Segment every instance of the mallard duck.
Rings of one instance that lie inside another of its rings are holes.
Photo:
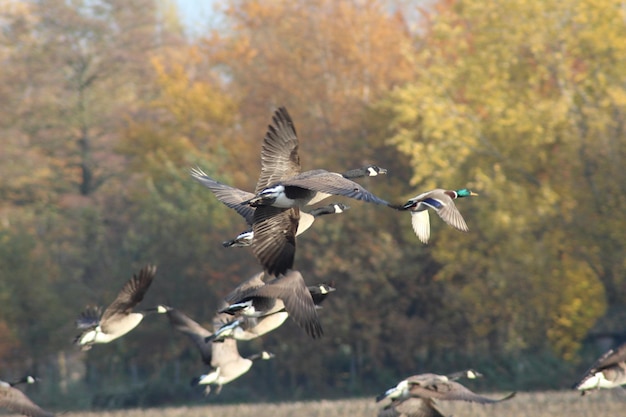
[[[84,350],[90,349],[93,344],[108,343],[126,334],[138,326],[145,316],[152,313],[167,313],[167,308],[161,305],[139,311],[132,310],[141,301],[151,284],[156,274],[156,266],[148,265],[140,270],[138,275],[134,275],[123,287],[113,302],[101,313],[101,307],[87,307],[80,315],[76,321],[76,327],[83,331],[76,338],[74,343]]]
[[[0,381],[0,407],[4,408],[12,412],[32,417],[52,417],[55,415],[44,410],[36,404],[21,391],[14,387],[21,384],[32,384],[36,382],[37,378],[29,375],[21,379],[13,382]]]
[[[588,391],[595,390],[603,388],[608,389],[615,388],[626,384],[626,342],[615,349],[611,349],[598,358],[593,364],[585,373],[583,377],[572,387],[581,391],[582,396]]]
[[[437,189],[426,192],[408,200],[403,206],[392,206],[399,210],[407,210],[411,212],[413,229],[418,238],[424,243],[427,244],[430,236],[430,223],[429,219],[428,208],[432,209],[448,224],[458,230],[466,232],[469,230],[465,221],[456,207],[453,200],[460,198],[472,196],[477,196],[478,194],[466,188],[454,190]]]

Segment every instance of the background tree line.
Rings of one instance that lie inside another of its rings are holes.
[[[600,316],[625,307],[626,153],[626,16],[621,0],[516,0],[498,3],[475,0],[438,0],[426,7],[420,2],[369,0],[260,1],[231,0],[220,11],[217,25],[202,36],[189,40],[171,1],[14,0],[0,4],[0,141],[0,361],[4,378],[30,369],[46,378],[38,393],[48,403],[101,406],[169,403],[202,398],[187,386],[190,377],[204,371],[195,351],[160,318],[150,318],[134,333],[115,343],[80,354],[72,345],[74,319],[85,304],[107,303],[134,271],[150,261],[158,264],[158,276],[143,304],[166,302],[208,325],[220,298],[259,268],[249,250],[222,249],[221,242],[242,230],[242,220],[189,177],[188,169],[196,165],[223,182],[252,191],[259,172],[260,144],[273,110],[282,104],[290,110],[300,137],[303,169],[321,167],[339,171],[374,163],[389,169],[389,175],[363,181],[367,189],[397,203],[431,188],[471,188],[481,196],[458,204],[472,231],[461,235],[434,218],[432,244],[422,246],[412,232],[408,214],[350,201],[347,214],[318,221],[314,228],[299,238],[296,263],[308,282],[333,282],[337,289],[320,313],[326,336],[312,342],[292,323],[240,350],[266,348],[278,356],[252,370],[268,382],[261,391],[244,377],[211,401],[312,398],[369,394],[414,371],[449,371],[472,366],[506,382],[483,381],[483,389],[566,388],[597,351],[580,347]]]

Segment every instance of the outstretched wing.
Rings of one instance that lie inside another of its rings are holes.
[[[447,195],[443,194],[446,197],[428,198],[422,201],[422,203],[435,210],[440,217],[449,225],[457,229],[457,230],[467,232],[469,229],[465,221],[455,205],[453,200]]]
[[[293,176],[300,172],[300,162],[298,152],[299,143],[293,122],[285,107],[281,107],[275,111],[272,120],[272,124],[268,125],[268,130],[264,138],[261,153],[261,161],[262,167],[260,176],[256,186],[255,194],[277,182]]]
[[[254,213],[254,208],[246,204],[240,204],[254,197],[254,194],[226,185],[211,178],[198,168],[192,168],[190,171],[190,175],[196,180],[213,192],[218,200],[228,207],[237,211],[246,221],[248,225],[252,225]]]
[[[81,330],[90,329],[95,327],[99,324],[102,311],[101,307],[95,306],[87,306],[84,311],[80,313],[79,317],[75,320],[76,327]]]
[[[615,349],[611,349],[606,352],[597,359],[589,368],[584,374],[582,378],[572,387],[576,389],[585,382],[585,381],[596,373],[604,369],[615,365],[621,362],[626,361],[626,342]]]
[[[172,326],[177,330],[189,337],[199,350],[201,354],[203,362],[209,365],[211,364],[212,356],[212,343],[205,343],[205,339],[213,334],[195,321],[180,311],[175,309],[169,309],[166,313]]]
[[[54,414],[46,411],[41,408],[26,396],[27,395],[15,388],[9,387],[0,387],[0,406],[9,410],[15,413],[21,414],[32,417],[53,417]]]
[[[430,398],[449,401],[464,401],[481,403],[482,404],[495,403],[507,400],[513,397],[516,393],[514,392],[500,399],[491,399],[480,395],[473,392],[456,381],[451,381],[433,380],[432,383],[427,382],[419,383],[411,382],[409,379],[410,387],[409,393],[413,396],[421,398]]]
[[[310,291],[306,285],[304,279],[299,271],[290,270],[285,274],[280,276],[270,281],[265,285],[255,290],[253,295],[261,297],[276,298],[282,300],[290,317],[312,337],[317,338],[321,336],[323,332]]]
[[[132,278],[125,284],[114,301],[107,307],[102,316],[101,322],[104,322],[116,314],[128,314],[143,298],[151,284],[155,276],[157,268],[153,265],[148,265],[140,270],[139,274],[134,274]]]
[[[298,187],[330,195],[339,195],[371,203],[379,204],[388,206],[390,203],[376,196],[357,183],[344,177],[340,174],[319,169],[308,171],[286,180],[281,183],[286,187]],[[310,204],[318,201],[313,200]]]
[[[268,273],[275,276],[285,272],[293,266],[295,256],[296,244],[296,234],[298,227],[300,215],[300,211],[297,207],[288,209],[269,206],[259,206],[255,212],[253,229],[254,233],[252,245],[253,253]]]

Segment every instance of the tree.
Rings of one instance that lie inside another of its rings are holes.
[[[485,337],[493,350],[502,345],[517,349],[542,345],[545,335],[553,348],[564,357],[571,358],[585,332],[605,310],[603,283],[609,292],[604,266],[609,255],[595,256],[607,248],[597,232],[595,238],[581,227],[604,230],[606,224],[589,222],[595,204],[605,196],[592,190],[601,183],[612,206],[622,195],[612,188],[622,182],[593,170],[599,154],[622,153],[623,134],[619,127],[624,108],[620,93],[607,94],[607,90],[623,92],[624,78],[621,40],[625,34],[617,11],[619,2],[510,2],[506,5],[468,1],[441,3],[437,15],[430,15],[429,25],[413,59],[418,72],[416,81],[393,91],[381,104],[381,111],[392,111],[395,136],[389,141],[409,156],[417,168],[411,182],[420,188],[469,186],[483,192],[482,204],[458,203],[470,221],[471,234],[465,239],[447,230],[433,248],[435,257],[444,266],[435,276],[456,286],[464,305],[475,305],[468,313],[476,336]],[[593,113],[595,135],[607,136],[607,141],[591,145],[587,127]],[[615,248],[623,243],[610,240]],[[567,291],[554,291],[565,286]]]

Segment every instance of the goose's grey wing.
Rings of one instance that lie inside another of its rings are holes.
[[[285,107],[280,107],[274,114],[272,118],[272,124],[268,125],[268,130],[264,138],[261,153],[261,161],[262,167],[260,176],[256,186],[255,194],[275,183],[284,179],[292,177],[300,172],[300,162],[298,152],[299,143],[293,122]]]
[[[291,318],[312,337],[317,338],[321,336],[323,332],[310,291],[306,285],[304,279],[299,271],[290,270],[285,274],[280,276],[270,281],[264,286],[259,288],[254,291],[254,296],[273,298],[277,298],[283,301],[286,310]]]
[[[456,381],[448,381],[444,382],[440,381],[433,382],[432,384],[411,383],[410,392],[411,396],[415,396],[421,398],[430,398],[449,401],[462,401],[475,402],[483,404],[495,403],[507,400],[513,397],[516,393],[514,392],[500,399],[491,399],[480,395],[473,392]]]
[[[118,294],[116,298],[105,310],[100,321],[105,322],[113,316],[119,314],[128,314],[143,298],[155,277],[157,268],[153,265],[148,265],[143,268],[128,281],[126,283]]]
[[[413,229],[416,235],[422,243],[427,244],[429,240],[430,234],[430,223],[428,210],[423,210],[421,211],[411,211],[411,221]]]
[[[340,174],[321,170],[313,170],[298,175],[281,182],[286,187],[297,187],[311,190],[326,194],[343,196],[371,203],[386,205],[391,205],[388,202],[376,196],[357,183],[344,177]]]
[[[413,398],[409,398],[401,401],[394,401],[379,411],[378,417],[445,417],[443,413],[436,407],[433,401],[429,399]]]
[[[300,215],[300,211],[297,207],[288,209],[269,206],[260,206],[255,211],[253,228],[254,234],[252,245],[252,251],[263,267],[270,274],[276,276],[292,268],[294,262],[296,246],[296,240],[295,238],[298,227]]]
[[[203,171],[198,168],[192,168],[189,173],[193,178],[213,192],[217,199],[229,208],[233,209],[245,219],[248,225],[252,225],[254,212],[254,208],[246,204],[240,204],[254,197],[254,194],[226,185],[215,180],[206,175]]]
[[[230,362],[239,360],[241,357],[238,351],[236,339],[227,338],[222,342],[212,343],[213,357],[211,361],[211,366],[215,368],[222,367]]]
[[[239,301],[251,291],[266,284],[263,280],[265,272],[261,271],[248,279],[239,285],[224,298],[225,302],[227,303],[224,307],[229,304],[231,304]],[[216,319],[219,321],[223,321],[221,316]],[[226,315],[222,317],[229,317]]]
[[[175,329],[188,336],[200,351],[204,363],[210,364],[212,355],[211,344],[207,344],[204,340],[213,334],[185,314],[178,310],[174,309],[169,309],[166,313],[169,319],[170,323]]]
[[[27,397],[22,391],[12,387],[0,387],[0,407],[8,409],[12,412],[21,414],[32,417],[52,417],[55,415],[44,410]]]

